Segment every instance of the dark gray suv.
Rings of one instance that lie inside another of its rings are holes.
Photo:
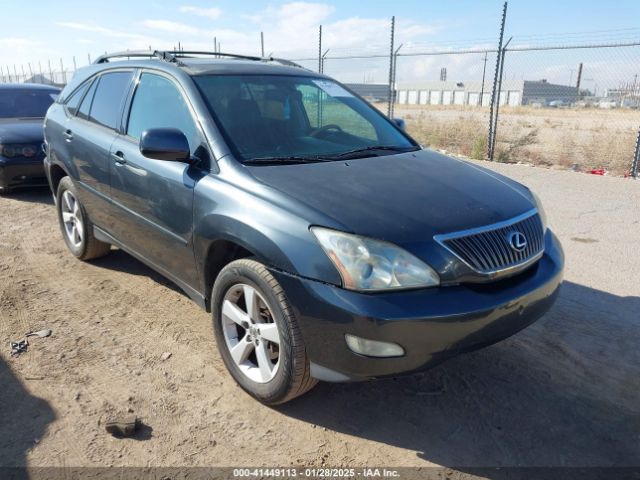
[[[392,121],[337,81],[283,61],[197,52],[129,52],[104,56],[77,74],[50,109],[45,122],[46,170],[56,203],[63,238],[72,254],[85,261],[107,254],[114,244],[172,280],[203,308],[211,311],[218,349],[232,376],[247,392],[266,404],[282,403],[307,391],[318,381],[345,381],[397,375],[428,368],[451,356],[490,344],[517,332],[544,314],[554,301],[561,281],[564,261],[561,246],[547,225],[540,201],[528,188],[484,168],[423,149]]]

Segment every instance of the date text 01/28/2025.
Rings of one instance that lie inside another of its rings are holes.
[[[400,474],[397,470],[382,468],[363,468],[359,469],[349,468],[307,468],[303,469],[289,468],[242,468],[233,470],[233,477],[238,478],[247,477],[290,478],[300,477],[305,478],[353,478],[357,477],[368,478],[399,478]]]

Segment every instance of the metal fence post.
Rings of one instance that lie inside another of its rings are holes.
[[[397,91],[395,87],[396,87],[397,70],[397,63],[400,49],[402,48],[403,44],[400,44],[394,52],[393,59],[393,72],[391,86],[392,84],[391,95],[391,109],[390,118],[392,118],[394,114],[396,99],[396,95]]]
[[[318,72],[322,74],[322,25],[319,26],[318,55]]]
[[[491,160],[493,160],[493,156],[495,152],[495,147],[497,136],[497,132],[499,112],[500,102],[500,98],[502,91],[502,86],[504,66],[505,54],[508,46],[512,39],[512,36],[504,46],[500,55],[500,68],[498,84],[497,93],[497,102],[495,106],[494,121],[492,132],[493,133],[492,140],[491,150],[492,154]]]
[[[636,142],[634,156],[631,168],[631,176],[637,180],[640,166],[640,130],[639,128]]]
[[[394,89],[393,80],[394,72],[393,74],[394,64],[394,51],[395,29],[395,16],[392,16],[391,20],[390,39],[390,48],[389,71],[389,78],[388,99],[388,103],[387,116],[391,118],[393,111],[393,93]]]
[[[487,156],[490,161],[493,161],[493,156],[494,152],[493,149],[494,141],[493,143],[494,134],[493,130],[494,120],[494,111],[496,99],[496,93],[498,86],[498,78],[501,61],[502,47],[508,2],[504,2],[499,39],[497,56],[491,100],[490,109],[489,127],[487,145]]]

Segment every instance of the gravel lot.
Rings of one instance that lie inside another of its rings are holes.
[[[0,199],[0,466],[19,465],[42,466],[419,466],[440,465],[452,467],[454,478],[471,476],[482,466],[640,466],[640,182],[517,165],[484,164],[526,184],[541,194],[551,224],[561,238],[567,255],[566,279],[559,300],[550,313],[525,331],[492,347],[454,359],[416,377],[355,384],[321,384],[305,396],[285,406],[270,408],[260,405],[236,387],[216,353],[209,316],[165,280],[123,252],[115,250],[106,258],[88,264],[75,260],[64,248],[48,190],[21,192]],[[106,417],[129,410],[142,418],[147,426],[136,439],[115,439],[103,431]],[[52,337],[32,340],[28,353],[11,359],[7,343],[30,330],[53,329]]]

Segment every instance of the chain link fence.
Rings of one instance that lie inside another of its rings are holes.
[[[517,37],[495,45],[486,39],[481,46],[470,47],[465,41],[425,45],[410,42],[395,43],[395,35],[401,35],[392,19],[389,31],[380,33],[380,43],[358,48],[323,45],[321,26],[317,44],[303,47],[309,54],[290,59],[307,69],[322,72],[346,84],[386,114],[405,119],[409,133],[423,145],[455,155],[504,162],[522,162],[587,171],[637,176],[640,160],[640,42],[590,44],[588,34],[576,37],[581,43],[568,46],[546,44],[544,39]],[[77,65],[74,57],[73,68],[51,60],[35,65],[0,65],[0,83],[26,82],[63,85],[73,76]]]
[[[604,170],[616,175],[628,175],[632,167],[640,118],[640,82],[637,74],[640,70],[640,43],[632,45],[614,45],[563,47],[513,47],[506,50],[505,54],[494,160],[505,162],[521,161],[551,166],[556,165],[580,171],[597,171]]]

